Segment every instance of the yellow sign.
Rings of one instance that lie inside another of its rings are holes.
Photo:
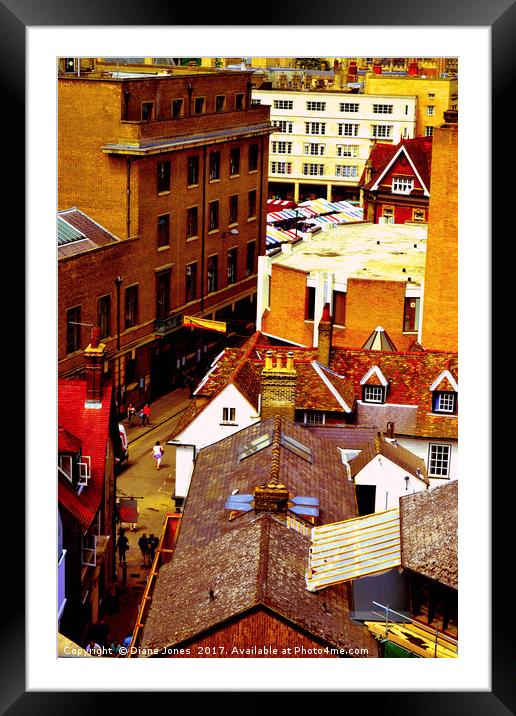
[[[183,323],[184,327],[189,327],[200,328],[213,331],[220,332],[226,332],[226,323],[224,322],[184,316]]]

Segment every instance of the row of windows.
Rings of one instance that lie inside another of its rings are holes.
[[[393,114],[394,108],[394,104],[373,103],[371,111],[375,114]],[[360,103],[356,102],[339,102],[339,111],[346,113],[358,113],[360,109]],[[324,112],[326,109],[326,102],[309,100],[305,105],[307,111],[313,111]],[[274,109],[289,110],[294,110],[293,100],[273,100],[273,105]],[[404,112],[406,116],[409,112],[409,105],[405,105]]]
[[[170,113],[170,118],[179,118],[185,116],[185,102],[184,98],[176,98],[171,100]],[[155,105],[154,101],[145,101],[141,103],[141,117],[142,121],[151,121],[155,119]],[[206,113],[206,96],[193,97],[193,105],[192,103],[193,114],[202,114]],[[228,108],[226,95],[216,95],[215,100],[215,112],[225,112]],[[234,95],[233,104],[233,108],[238,111],[244,109],[245,101],[245,93],[238,93]],[[160,119],[165,119],[166,117],[160,115]]]
[[[393,133],[394,125],[371,124],[369,138],[393,138]],[[337,135],[342,136],[357,137],[359,134],[360,123],[337,123]],[[315,121],[313,122],[304,122],[304,133],[307,135],[326,135],[327,122],[321,122]],[[291,134],[293,133],[293,122],[282,120],[277,120],[272,122],[277,132]],[[407,127],[403,129],[404,134],[408,133]]]
[[[417,332],[419,328],[420,306],[420,297],[406,297],[404,303],[403,326],[403,332]],[[332,299],[333,307],[332,315],[334,324],[341,326],[345,326],[346,311],[346,293],[341,291],[333,291]],[[306,289],[305,302],[305,320],[314,321],[315,307],[316,291],[315,287],[308,286]]]
[[[170,297],[173,273],[169,270],[159,272],[156,276],[156,318],[163,321],[169,316],[171,309]],[[140,296],[138,283],[125,288],[122,306],[121,329],[126,330],[138,325]],[[66,344],[67,355],[81,349],[81,305],[67,309],[66,316],[67,323]],[[98,298],[98,324],[103,338],[113,335],[112,312],[112,300],[110,294]],[[192,262],[185,267],[185,304],[199,299],[198,262]],[[207,256],[206,293],[212,293],[223,287],[221,283],[219,254]],[[239,281],[238,268],[238,247],[231,247],[226,254],[226,278],[225,285],[230,285]],[[247,244],[246,254],[245,275],[246,279],[256,272],[256,242],[252,241]]]
[[[395,223],[395,208],[392,206],[384,206],[382,211],[382,215],[384,219],[385,223]],[[425,210],[421,209],[416,209],[412,208],[412,221],[417,222],[425,222]]]
[[[157,168],[157,193],[169,192],[171,188],[171,160],[158,161]],[[187,158],[187,169],[186,176],[187,186],[198,186],[200,179],[200,158],[198,154]],[[208,170],[209,181],[221,179],[221,156],[219,151],[213,151],[209,153]],[[239,147],[230,150],[228,167],[229,171],[229,176],[239,176],[241,168],[241,153]],[[258,144],[251,144],[248,150],[248,172],[257,171],[258,167]]]
[[[158,247],[164,247],[170,245],[170,214],[166,213],[158,217],[157,224],[157,241]],[[187,207],[186,224],[186,239],[197,238],[199,231],[199,206]],[[208,203],[208,232],[219,230],[220,226],[220,200],[213,200]],[[234,224],[238,223],[239,217],[239,194],[229,196],[229,224]],[[247,196],[247,218],[251,219],[256,217],[257,207],[257,190],[250,190]]]
[[[326,154],[327,144],[311,142],[303,144],[303,154],[315,156],[323,156]],[[272,141],[271,146],[271,153],[276,154],[291,154],[292,150],[293,142],[283,141]],[[359,145],[343,144],[335,147],[337,156],[343,156],[358,157],[359,153]]]
[[[335,176],[346,178],[358,178],[359,174],[359,170],[358,166],[352,165],[335,165]],[[302,166],[302,174],[305,176],[325,176],[326,168],[325,164],[310,163],[304,163]],[[270,174],[292,174],[292,162],[272,161],[270,165]]]
[[[433,391],[432,400],[432,413],[454,415],[457,413],[457,393],[452,391]],[[362,401],[366,403],[373,403],[382,404],[386,402],[387,392],[387,387],[383,386],[365,384],[362,387]]]

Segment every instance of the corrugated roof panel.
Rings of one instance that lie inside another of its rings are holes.
[[[57,219],[57,224],[58,246],[64,245],[87,238],[81,232],[63,219],[62,217],[58,216]]]
[[[312,529],[308,571],[306,580],[308,589],[313,592],[328,586],[389,569],[401,564],[400,530],[399,523],[399,508],[344,521],[320,526]]]

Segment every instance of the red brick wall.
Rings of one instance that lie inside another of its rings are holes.
[[[326,653],[320,653],[325,647],[262,609],[246,615],[236,621],[217,630],[207,636],[196,640],[185,647],[189,653],[171,655],[172,658],[202,658],[206,657],[245,658],[337,658],[336,654]],[[252,653],[246,654],[244,650],[253,648],[257,649],[267,647],[271,650],[266,654]]]
[[[313,346],[313,322],[305,322],[305,302],[307,273],[300,271],[283,267],[277,264],[272,266],[271,288],[269,304],[270,312],[265,312],[262,328],[262,332],[304,345]]]

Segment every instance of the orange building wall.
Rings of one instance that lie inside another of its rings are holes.
[[[173,658],[236,658],[338,658],[336,654],[324,653],[325,646],[303,634],[294,628],[265,611],[259,610],[239,619],[184,647],[185,653],[181,654],[169,654]],[[253,648],[259,649],[265,647],[272,649],[269,654],[232,652],[234,648],[244,650]]]
[[[434,131],[432,162],[432,189],[430,201],[426,261],[421,343],[425,349],[458,351],[458,153],[458,132],[456,128],[438,128]]]
[[[305,304],[307,275],[305,272],[273,264],[272,269],[270,297],[269,301],[270,311],[264,314],[262,325],[262,332],[302,345],[313,346],[313,321],[305,321]]]

